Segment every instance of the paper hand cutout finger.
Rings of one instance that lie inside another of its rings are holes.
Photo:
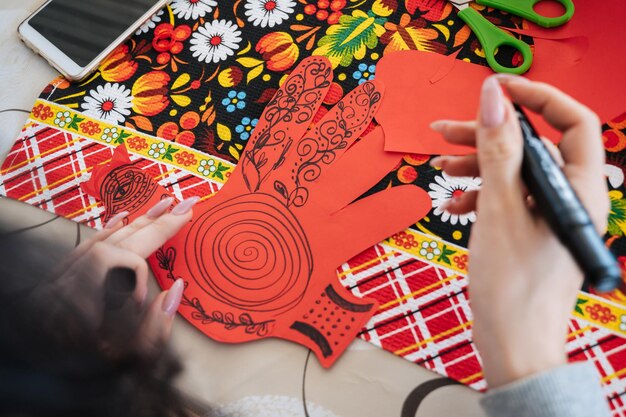
[[[101,201],[105,208],[105,212],[101,222],[105,223],[116,214],[126,211],[130,212],[124,220],[124,224],[128,224],[162,199],[171,196],[169,192],[155,181],[148,173],[133,164],[124,145],[120,145],[114,150],[113,155],[109,163],[96,166],[93,170],[89,180],[81,184],[82,190],[87,194]]]
[[[337,281],[336,268],[363,250],[417,221],[431,209],[431,201],[426,192],[415,186],[395,187],[355,201],[375,184],[398,163],[402,155],[383,151],[384,137],[378,129],[351,146],[371,122],[382,98],[382,86],[369,80],[348,94],[309,130],[311,122],[330,87],[332,74],[329,62],[323,56],[306,59],[293,71],[263,112],[237,167],[226,184],[215,196],[196,206],[192,222],[148,261],[162,286],[168,286],[178,277],[184,278],[187,286],[180,311],[194,325],[214,339],[234,343],[276,336],[311,348],[324,366],[329,367],[345,349],[375,311],[375,300],[357,298]]]

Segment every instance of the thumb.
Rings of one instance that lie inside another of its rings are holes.
[[[481,192],[489,194],[494,193],[501,196],[505,195],[522,196],[521,166],[523,153],[522,138],[520,127],[515,111],[511,103],[504,95],[496,76],[490,76],[484,82],[482,87],[476,135],[478,160],[481,175],[483,183]]]
[[[146,312],[143,318],[139,328],[137,343],[140,350],[146,353],[157,355],[167,343],[171,333],[174,317],[181,301],[185,285],[182,279],[177,279],[170,289],[160,293],[155,298]]]

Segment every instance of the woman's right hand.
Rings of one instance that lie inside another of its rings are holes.
[[[609,206],[606,181],[603,174],[604,156],[599,119],[593,112],[556,88],[519,77],[495,75],[486,79],[482,89],[478,119],[474,122],[439,121],[432,125],[451,143],[475,146],[478,153],[465,156],[436,158],[431,162],[452,176],[482,176],[482,188],[476,192],[469,192],[449,202],[444,209],[456,215],[477,210],[477,219],[470,236],[469,291],[474,320],[473,330],[474,340],[483,360],[484,375],[490,387],[496,387],[566,363],[565,344],[569,318],[584,277],[570,255],[529,201],[521,178],[522,140],[519,123],[511,103],[502,93],[501,84],[514,102],[542,115],[547,122],[563,133],[559,150],[552,146],[554,155],[563,162],[563,170],[601,233],[605,231]]]

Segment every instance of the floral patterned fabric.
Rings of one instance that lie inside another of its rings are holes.
[[[457,58],[486,66],[479,43],[446,0],[237,0],[233,2],[210,0],[176,0],[145,23],[130,40],[111,54],[91,78],[76,84],[57,78],[43,91],[23,131],[0,171],[0,193],[94,227],[102,227],[102,209],[96,200],[80,193],[79,182],[86,180],[92,167],[110,159],[113,147],[125,142],[134,164],[143,169],[179,198],[200,194],[206,198],[219,190],[240,158],[263,109],[283,80],[301,59],[311,55],[326,55],[331,61],[336,76],[316,121],[349,90],[375,77],[377,60],[387,54],[405,50],[419,50],[445,54],[458,53]],[[360,334],[363,339],[421,365],[481,390],[485,388],[479,360],[471,340],[471,316],[467,293],[467,240],[476,214],[453,215],[440,208],[443,201],[480,186],[480,178],[452,178],[428,165],[428,155],[406,155],[400,164],[369,192],[410,182],[426,190],[432,199],[434,208],[424,220],[342,265],[337,272],[344,285],[356,294],[377,297],[382,307]],[[581,292],[571,322],[567,349],[571,360],[590,360],[596,363],[617,416],[626,410],[621,398],[626,392],[626,296],[618,290],[602,298]],[[607,244],[626,268],[626,203],[623,168],[626,143],[626,114],[603,126],[611,204]],[[526,22],[505,13],[472,4],[482,15],[503,28],[524,28]],[[519,56],[503,49],[499,60],[510,65],[519,62]],[[428,98],[414,97],[419,100],[427,107]],[[521,38],[532,46],[532,38]]]

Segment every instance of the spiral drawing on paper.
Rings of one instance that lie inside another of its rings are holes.
[[[233,307],[250,311],[269,312],[280,314],[293,308],[302,300],[310,280],[313,263],[309,245],[301,226],[289,210],[274,197],[261,193],[253,193],[239,196],[217,205],[197,218],[191,227],[185,242],[185,253],[191,274],[202,290],[214,299]]]
[[[106,215],[105,222],[114,215],[123,211],[127,211],[131,214],[142,208],[152,197],[157,190],[158,184],[146,173],[130,164],[114,168],[103,180],[100,187],[100,195],[103,203],[106,208]]]

